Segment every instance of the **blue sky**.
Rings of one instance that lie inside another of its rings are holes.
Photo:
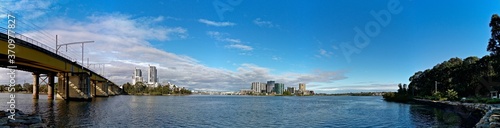
[[[390,0],[371,1],[367,0],[323,0],[305,1],[291,0],[275,0],[271,1],[255,0],[228,1],[224,0],[206,0],[196,1],[192,0],[148,1],[127,0],[121,1],[61,1],[9,1],[1,8],[12,11],[28,24],[36,24],[38,28],[20,27],[20,31],[35,38],[52,38],[50,37],[37,37],[37,32],[43,31],[52,35],[62,35],[61,40],[67,42],[79,39],[83,40],[87,39],[98,40],[88,51],[93,62],[110,62],[108,70],[110,78],[118,83],[130,82],[131,67],[139,67],[145,71],[147,64],[159,66],[160,80],[173,82],[179,85],[198,90],[234,91],[250,87],[251,82],[273,80],[297,87],[299,82],[308,83],[308,89],[329,93],[371,91],[395,91],[398,83],[409,83],[408,78],[415,72],[429,68],[452,57],[483,56],[487,54],[486,47],[490,29],[488,25],[491,15],[500,12],[500,1],[477,1],[473,2],[462,0],[455,1],[407,0],[394,1]],[[355,27],[366,33],[366,26],[375,23],[381,28],[368,27],[370,31],[380,30],[367,38],[371,40],[362,47],[354,45],[356,34]],[[389,13],[391,17],[384,26],[369,12],[379,13],[392,9],[394,5],[398,13]],[[342,49],[353,50],[345,46],[352,46],[360,52],[348,55]],[[72,53],[75,58],[79,55],[78,47],[74,47]],[[92,34],[105,35],[100,38]],[[46,45],[54,45],[48,40]]]

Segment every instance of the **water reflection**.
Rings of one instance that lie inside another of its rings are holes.
[[[475,120],[471,123],[470,121],[463,118],[458,113],[454,112],[453,108],[435,108],[424,105],[417,105],[415,104],[410,106],[410,115],[412,122],[415,122],[416,126],[419,127],[428,127],[432,126],[443,127],[471,127],[475,124]],[[435,121],[430,121],[429,123],[429,120],[437,120]]]
[[[422,105],[404,104],[385,102],[379,97],[265,97],[243,96],[126,96],[98,97],[89,102],[68,101],[60,100],[47,100],[41,96],[39,100],[31,99],[31,95],[25,95],[19,94],[17,101],[19,109],[27,113],[39,113],[49,125],[60,127],[156,127],[160,126],[171,127],[435,127],[459,127],[465,120],[450,110],[429,107]],[[0,104],[1,108],[6,108],[8,104]],[[7,102],[6,99],[0,98],[0,102]]]

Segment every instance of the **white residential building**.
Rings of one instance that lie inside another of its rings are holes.
[[[261,87],[262,84],[259,82],[252,82],[251,89],[254,93],[260,93],[262,89],[261,90],[262,85]]]
[[[158,81],[157,70],[155,66],[149,66],[148,81],[148,85],[151,87],[158,87],[159,83],[158,85]]]
[[[134,85],[138,82],[143,82],[142,72],[141,69],[139,69],[135,68],[134,74],[132,80],[132,85]]]

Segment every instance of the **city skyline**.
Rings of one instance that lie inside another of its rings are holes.
[[[395,91],[399,83],[409,83],[408,78],[416,72],[429,68],[451,57],[483,56],[488,54],[486,50],[486,44],[490,30],[488,25],[491,15],[500,12],[499,1],[483,1],[470,3],[463,1],[421,1],[401,0],[393,7],[388,6],[392,1],[327,1],[320,3],[301,1],[257,1],[243,1],[235,3],[220,2],[231,7],[233,11],[222,11],[214,7],[214,1],[174,1],[167,3],[163,1],[124,1],[120,4],[108,4],[96,1],[26,1],[8,1],[0,7],[13,11],[19,21],[17,32],[39,40],[49,46],[55,47],[53,39],[57,34],[60,42],[71,42],[85,40],[95,40],[92,44],[86,44],[85,55],[91,63],[106,63],[106,77],[120,85],[130,81],[131,66],[146,70],[148,64],[155,65],[158,73],[156,77],[163,78],[157,82],[169,81],[194,90],[219,91],[236,91],[243,88],[248,88],[248,83],[261,80],[275,80],[287,85],[294,85],[301,82],[306,83],[310,89],[320,93],[367,92],[372,91]],[[75,58],[81,57],[79,47],[70,46],[67,52],[61,52]],[[31,82],[30,73],[20,72],[19,81]],[[379,25],[378,33],[367,33],[365,26]],[[7,83],[7,78],[1,75],[0,83]],[[366,40],[370,39],[365,45],[355,44]],[[277,10],[274,6],[283,6]],[[459,35],[465,38],[454,38]],[[0,72],[8,72],[5,68]],[[360,6],[359,2],[367,3]],[[5,15],[0,15],[3,20]]]
[[[138,82],[141,82],[148,85],[149,86],[154,87],[158,87],[160,85],[159,78],[157,74],[158,73],[156,67],[156,66],[147,65],[149,66],[147,81],[145,81],[143,76],[142,75],[142,71],[141,69],[136,67],[133,74],[132,79],[132,80],[131,84],[134,85]],[[168,80],[167,82],[169,83]],[[127,83],[129,83],[128,81]]]

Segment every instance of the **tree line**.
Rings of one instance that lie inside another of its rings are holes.
[[[489,95],[490,91],[495,91],[499,89],[498,79],[500,81],[500,62],[499,64],[500,56],[500,18],[497,14],[493,14],[489,25],[491,28],[491,35],[486,50],[490,52],[490,55],[486,55],[480,58],[473,56],[468,57],[462,60],[462,59],[456,57],[435,65],[432,69],[428,69],[423,71],[419,71],[409,78],[410,83],[409,86],[409,90],[414,90],[417,96],[421,96],[432,95],[435,91],[435,85],[437,81],[437,92],[444,92],[451,89],[456,91],[460,97],[483,96]]]
[[[462,97],[485,97],[490,95],[490,91],[496,91],[500,90],[500,22],[500,18],[497,14],[493,14],[489,25],[491,28],[491,36],[488,42],[486,49],[491,54],[481,57],[471,56],[464,59],[455,57],[437,64],[432,68],[416,72],[409,78],[410,84],[407,86],[402,87],[400,83],[398,93],[389,94],[383,97],[389,97],[404,96],[408,97],[417,96],[422,97],[431,96],[449,98],[449,95],[456,93],[457,96],[451,96],[451,98]]]
[[[193,93],[189,90],[184,88],[177,87],[176,85],[169,85],[154,87],[149,87],[145,84],[141,82],[138,82],[134,85],[129,84],[131,83],[126,83],[122,86],[125,94],[136,95],[159,95],[178,94],[189,94]]]

